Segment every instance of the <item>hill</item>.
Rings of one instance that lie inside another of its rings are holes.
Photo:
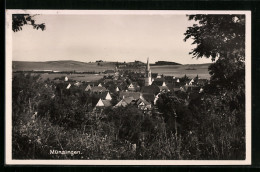
[[[40,70],[44,70],[63,71],[73,71],[88,72],[92,71],[99,72],[106,70],[114,69],[115,67],[115,63],[113,62],[98,62],[88,63],[76,61],[67,60],[69,61],[53,61],[39,62],[19,61],[13,61],[13,66],[12,64],[13,71],[23,71]]]
[[[116,66],[117,62],[96,62],[88,63],[76,61],[53,61],[39,62],[17,61],[13,61],[13,71],[23,71],[42,70],[65,71],[74,71],[74,70],[78,72],[102,72],[106,70],[114,70]],[[172,75],[177,77],[181,77],[185,74],[190,77],[194,77],[198,74],[201,78],[207,78],[207,80],[210,76],[208,72],[208,68],[210,64],[211,63],[206,63],[204,64],[195,64],[173,65],[151,65],[151,69],[153,73],[157,73],[167,75]],[[131,62],[129,63],[125,63],[131,66],[136,66],[136,63]],[[138,64],[144,67],[146,65],[143,63],[139,63],[138,61]],[[128,69],[127,67],[124,69]]]
[[[179,63],[168,61],[158,61],[156,62],[154,63],[156,64],[151,64],[151,66],[165,65],[182,65]]]

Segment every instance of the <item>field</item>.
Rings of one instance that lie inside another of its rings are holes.
[[[208,70],[208,66],[211,64],[193,64],[191,65],[173,65],[155,66],[151,66],[151,69],[153,73],[163,74],[167,76],[170,75],[172,75],[176,77],[182,77],[186,74],[188,77],[193,78],[199,75],[199,77],[205,79],[209,79],[210,76]]]
[[[13,70],[14,71],[21,71],[40,70],[44,70],[63,71],[74,71],[74,70],[78,72],[91,72],[95,71],[96,72],[103,72],[104,70],[108,70],[115,69],[115,64],[112,62],[91,63],[88,63],[76,61],[57,61],[37,62],[31,62],[23,61],[25,62],[19,61],[13,61],[13,66],[12,64]]]
[[[65,71],[70,71],[91,72],[95,71],[96,72],[102,72],[106,70],[115,70],[115,62],[110,62],[92,63],[88,63],[73,61],[60,61],[38,62],[23,62],[13,61],[13,71],[19,71],[42,70]],[[210,76],[208,72],[208,66],[211,64],[200,64],[178,65],[169,65],[151,66],[152,73],[157,73],[166,75],[170,75],[178,77],[182,77],[186,74],[190,78],[196,77],[197,75],[201,78],[209,79]],[[84,81],[97,80],[103,77],[102,75],[86,74],[72,74],[69,78],[71,79]],[[45,74],[42,78],[48,78],[52,79],[56,77],[65,76],[65,74]]]

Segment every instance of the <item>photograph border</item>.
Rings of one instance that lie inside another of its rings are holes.
[[[251,153],[252,149],[251,146],[251,131],[251,94],[251,11],[248,10],[244,11],[235,10],[230,11],[226,10],[199,10],[201,11],[193,10],[121,10],[49,10],[9,10],[9,8],[6,12],[6,46],[5,69],[5,75],[6,79],[5,86],[6,93],[5,110],[5,163],[8,165],[197,165],[251,165]],[[150,15],[157,14],[168,14],[172,13],[177,14],[246,14],[246,37],[245,42],[246,48],[245,50],[246,54],[245,58],[246,70],[246,126],[246,160],[12,160],[12,153],[12,109],[11,107],[12,103],[12,22],[12,14],[36,14],[57,14],[62,15],[66,14],[75,15],[98,14],[102,15],[104,14],[108,15],[121,14],[121,15],[128,14],[134,15],[137,14],[146,14]]]

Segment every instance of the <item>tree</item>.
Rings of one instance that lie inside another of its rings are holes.
[[[23,14],[13,14],[12,17],[12,30],[15,32],[17,32],[23,29],[21,28],[25,25],[32,25],[33,28],[38,30],[39,29],[43,30],[42,31],[46,29],[45,23],[37,24],[35,22],[34,17],[37,15]]]
[[[197,113],[200,126],[197,134],[198,138],[203,145],[202,154],[201,156],[206,159],[210,159],[209,155],[218,159],[241,159],[245,158],[245,15],[189,15],[189,20],[194,20],[198,23],[187,29],[184,40],[193,39],[193,44],[198,45],[190,53],[195,58],[200,58],[204,57],[209,58],[216,63],[214,63],[209,66],[209,72],[211,76],[210,80],[210,84],[205,87],[204,95],[202,95],[199,112],[193,110],[193,114]],[[195,109],[191,105],[190,108]]]
[[[189,15],[189,20],[193,20],[198,21],[198,24],[194,24],[193,27],[189,27],[184,35],[185,35],[184,42],[191,38],[194,40],[192,44],[197,44],[197,47],[193,49],[190,53],[195,57],[200,58],[204,56],[207,58],[211,58],[213,62],[217,58],[221,58],[219,59],[225,58],[231,54],[236,54],[236,56],[232,56],[233,58],[237,58],[237,60],[244,60],[245,56],[245,15]]]
[[[193,25],[193,27],[189,27],[184,35],[185,35],[184,41],[190,39],[194,40],[192,44],[197,44],[197,47],[190,52],[193,56],[193,58],[200,58],[204,57],[209,58],[216,62],[209,66],[209,72],[211,76],[211,84],[217,85],[228,90],[232,89],[236,89],[239,87],[243,87],[244,83],[244,75],[245,67],[244,63],[245,59],[245,15],[189,15],[189,20],[194,20],[199,23]]]

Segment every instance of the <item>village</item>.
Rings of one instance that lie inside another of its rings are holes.
[[[201,79],[198,75],[194,78],[188,78],[184,73],[184,77],[180,78],[173,76],[168,76],[160,75],[157,73],[152,73],[149,62],[149,57],[147,63],[145,67],[145,72],[137,72],[133,70],[125,70],[121,67],[119,70],[116,65],[115,70],[110,70],[106,71],[106,75],[101,79],[97,81],[88,82],[76,81],[70,79],[69,75],[59,78],[55,78],[54,83],[60,85],[60,89],[67,90],[78,89],[82,89],[89,94],[92,98],[92,104],[93,110],[98,110],[103,109],[107,107],[125,107],[130,104],[136,106],[143,111],[148,112],[156,108],[156,103],[158,99],[160,94],[169,92],[172,93],[184,92],[188,95],[192,93],[203,93],[203,86],[208,83],[208,79]]]

